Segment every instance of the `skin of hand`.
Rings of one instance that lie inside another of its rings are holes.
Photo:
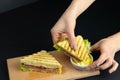
[[[76,25],[76,21],[77,17],[89,7],[95,0],[73,0],[70,5],[63,14],[51,30],[52,39],[54,44],[56,44],[62,37],[62,39],[66,37],[68,37],[68,38],[70,42],[71,47],[74,49],[76,49],[75,37],[74,30]]]
[[[120,44],[119,46],[120,42],[120,32],[117,33],[109,37],[102,39],[96,43],[92,46],[91,47],[91,51],[98,51],[99,50],[101,54],[100,57],[89,66],[88,69],[95,69],[96,68],[98,70],[104,70],[110,67],[112,68],[109,69],[109,73],[111,73],[117,70],[119,64],[117,64],[119,63],[115,61],[114,57],[116,52],[120,50]]]

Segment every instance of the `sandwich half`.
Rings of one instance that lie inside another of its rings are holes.
[[[33,53],[32,55],[24,56],[24,57],[20,59],[20,69],[24,71],[38,71],[36,72],[40,71],[38,72],[52,73],[62,73],[62,65],[56,60],[54,56],[51,55],[51,54],[44,50],[39,51],[41,52]]]
[[[76,40],[77,46],[76,44],[77,48],[76,50],[72,49],[69,43],[69,40],[67,39],[61,40],[56,44],[54,45],[54,49],[55,48],[59,51],[64,51],[64,53],[76,59],[77,60],[82,61],[86,61],[89,57],[90,49],[90,45],[91,45],[89,41],[86,39],[82,39],[84,38],[80,35],[78,35],[77,37],[76,35]]]

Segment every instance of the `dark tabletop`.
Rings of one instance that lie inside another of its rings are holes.
[[[69,4],[70,4],[71,0],[39,0],[38,2],[34,3],[18,8],[12,10],[7,12],[3,13],[0,14],[0,79],[5,80],[9,80],[9,78],[7,66],[6,59],[29,54],[39,51],[43,49],[47,50],[49,51],[54,50],[50,32],[50,30],[65,10]],[[91,42],[93,44],[99,40],[103,38],[111,35],[119,31],[120,29],[120,16],[119,7],[117,0],[113,1],[114,0],[105,0],[107,1],[101,0],[96,0],[96,2],[91,6],[82,14],[78,17],[75,32],[76,35],[81,34],[79,35],[83,35],[84,38],[88,38]],[[120,75],[120,67],[118,67],[117,71],[111,74],[108,73],[108,70],[101,71],[100,75],[82,79],[79,80],[119,80],[120,78],[119,73]],[[119,52],[115,54],[115,58],[120,64],[120,52]],[[98,58],[99,54],[99,52],[93,52],[94,58]]]

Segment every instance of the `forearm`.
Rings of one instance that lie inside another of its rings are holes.
[[[87,9],[95,0],[73,0],[70,5],[66,10],[64,14],[62,15],[70,17],[74,17],[75,19]]]
[[[117,33],[113,35],[108,37],[108,39],[112,39],[110,40],[114,42],[115,43],[110,45],[115,45],[117,49],[118,52],[120,49],[120,32]]]

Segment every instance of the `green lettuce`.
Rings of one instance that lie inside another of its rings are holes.
[[[24,71],[29,70],[29,68],[23,64],[21,62],[20,66],[20,69]]]
[[[84,39],[84,41],[88,49],[89,50],[90,50],[91,44],[88,40],[89,39]]]
[[[52,46],[58,51],[62,51],[63,50],[60,46],[56,45]]]

